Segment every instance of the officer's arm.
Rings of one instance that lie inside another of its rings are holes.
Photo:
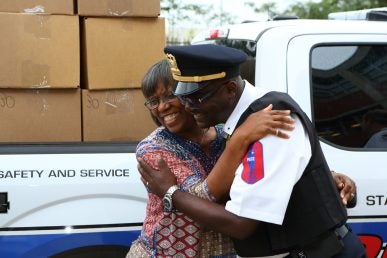
[[[230,189],[237,169],[243,157],[246,153],[250,144],[261,139],[270,134],[275,135],[280,138],[289,139],[288,131],[294,130],[294,120],[289,116],[290,112],[289,110],[272,110],[272,105],[269,105],[268,107],[252,114],[236,129],[232,137],[227,143],[226,148],[206,179],[208,187],[212,195],[217,199],[221,198],[222,196],[227,195]]]
[[[180,191],[175,191],[172,197],[173,203],[173,207],[184,213],[200,224],[211,229],[238,239],[244,239],[252,234],[258,225],[258,221],[240,217],[233,214],[225,210],[224,206],[195,196],[189,193]],[[170,171],[164,160],[160,158],[158,161],[159,170],[156,170],[149,166],[145,161],[138,157],[138,170],[141,175],[141,179],[151,192],[162,198],[170,186],[176,184],[176,179]]]
[[[258,221],[238,216],[226,210],[223,205],[205,200],[185,192],[177,191],[172,195],[173,202],[173,206],[203,226],[224,234],[241,240],[246,238],[253,234],[259,222]]]

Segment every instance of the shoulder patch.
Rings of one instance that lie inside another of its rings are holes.
[[[263,154],[263,148],[262,144],[258,141],[251,145],[248,151],[244,157],[242,161],[243,169],[241,176],[242,176],[242,180],[248,184],[253,184],[257,182],[263,178],[264,177]]]

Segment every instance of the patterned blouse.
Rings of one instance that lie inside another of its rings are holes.
[[[178,258],[193,257],[236,257],[232,242],[229,238],[219,233],[204,229],[187,216],[176,210],[169,212],[164,212],[162,201],[159,197],[151,193],[148,193],[148,201],[146,211],[146,215],[141,234],[137,240],[133,242],[127,257],[143,258],[156,257],[174,257]],[[204,180],[213,167],[220,155],[223,148],[222,126],[216,126],[217,136],[210,146],[210,154],[208,155],[204,152],[198,144],[182,138],[170,132],[163,127],[158,128],[142,141],[138,144],[136,152],[137,156],[141,157],[150,165],[154,168],[157,168],[157,157],[160,156],[166,161],[169,167],[176,177],[181,190],[215,202],[214,198],[209,192],[207,186]]]

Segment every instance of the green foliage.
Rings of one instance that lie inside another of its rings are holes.
[[[166,17],[166,21],[168,25],[167,36],[167,41],[176,42],[181,40],[189,42],[197,32],[194,28],[203,27],[207,27],[209,26],[214,27],[234,23],[235,17],[228,13],[223,12],[222,8],[214,9],[212,3],[209,1],[208,5],[198,4],[190,4],[183,0],[161,0],[161,16]],[[181,29],[182,27],[186,27],[183,32]]]
[[[283,14],[290,15],[295,15],[300,18],[309,19],[327,19],[329,13],[336,12],[351,11],[356,10],[367,9],[372,8],[383,7],[387,6],[387,0],[321,0],[318,2],[314,1],[302,2],[298,2],[288,7]],[[270,18],[274,17],[276,14],[280,14],[277,9],[274,2],[268,2],[257,8],[254,2],[251,2],[247,4],[253,8],[256,13],[268,13]]]
[[[272,2],[268,2],[263,4],[258,7],[256,6],[255,2],[246,2],[245,5],[251,8],[252,8],[255,13],[266,13],[269,18],[271,18],[279,14],[277,10],[277,8],[276,3]]]
[[[184,21],[188,19],[192,19],[197,15],[203,15],[208,11],[207,8],[199,5],[191,4],[185,4],[183,0],[161,0],[161,14],[168,14],[163,16],[167,17],[168,20],[167,20],[169,24],[173,27]]]
[[[312,19],[327,19],[329,13],[336,12],[340,12],[357,10],[373,8],[387,6],[387,0],[322,0],[318,2],[314,2],[310,1],[306,3],[297,2],[296,4],[292,5],[288,8],[286,12],[290,14],[296,15],[301,18]]]
[[[169,24],[173,27],[182,23],[189,20],[191,24],[203,25],[214,24],[214,26],[233,23],[235,18],[235,17],[228,13],[223,12],[221,9],[214,9],[210,3],[206,5],[191,4],[187,4],[185,0],[161,0],[161,13],[166,17]]]

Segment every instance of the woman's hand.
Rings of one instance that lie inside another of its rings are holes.
[[[352,208],[357,205],[356,204],[357,200],[356,191],[356,185],[354,181],[349,177],[344,174],[333,171],[332,170],[332,175],[340,194],[341,200],[342,198],[342,203],[348,207],[346,208]]]
[[[177,184],[176,178],[169,168],[165,161],[160,157],[159,157],[157,161],[158,166],[158,170],[154,169],[150,166],[141,158],[137,158],[138,163],[137,168],[141,175],[141,179],[144,184],[150,192],[162,198],[170,186]]]
[[[232,137],[233,139],[235,136],[240,143],[242,141],[249,145],[253,142],[261,139],[269,134],[286,139],[290,137],[285,131],[290,131],[294,129],[295,120],[290,117],[290,110],[273,110],[272,103],[264,109],[254,113],[249,116],[235,131]]]

